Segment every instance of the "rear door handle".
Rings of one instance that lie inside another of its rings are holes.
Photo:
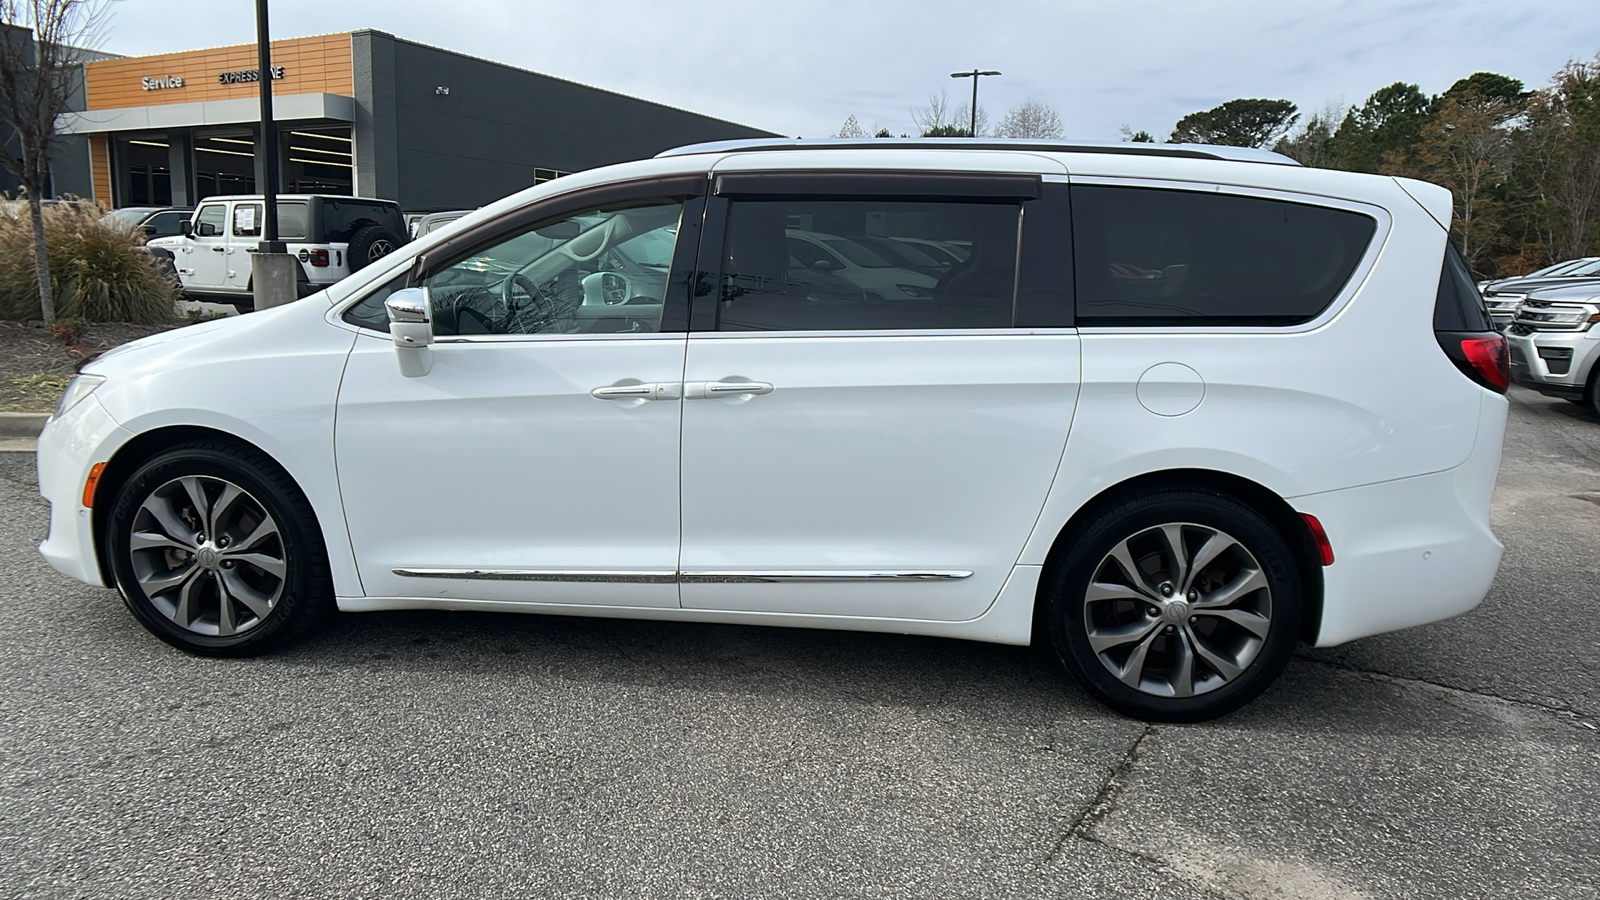
[[[684,383],[684,399],[703,399],[719,397],[730,397],[744,395],[761,395],[773,392],[774,387],[771,383],[748,381],[712,381]]]
[[[604,400],[675,400],[681,397],[680,383],[641,383],[599,387],[590,391],[593,397]]]
[[[211,248],[214,252],[221,253],[225,253],[225,248],[220,246],[216,246]]]

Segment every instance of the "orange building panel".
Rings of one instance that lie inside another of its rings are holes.
[[[254,43],[222,48],[90,62],[85,65],[87,109],[93,110],[257,97],[258,83],[251,81],[222,84],[218,77],[224,73],[251,71],[257,69],[257,51]],[[271,42],[272,66],[283,70],[284,78],[274,81],[274,94],[326,93],[347,96],[353,95],[351,35],[343,33]]]
[[[89,136],[91,182],[92,186],[92,197],[103,209],[112,209],[114,205],[112,196],[111,175],[108,142],[107,136],[103,134],[94,134]]]

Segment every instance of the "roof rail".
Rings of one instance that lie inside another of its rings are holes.
[[[1004,150],[1021,152],[1090,153],[1236,161],[1298,166],[1298,162],[1289,157],[1267,150],[1219,145],[1187,144],[1159,144],[1135,142],[1053,141],[1026,139],[954,138],[872,138],[862,139],[834,138],[818,139],[758,138],[702,143],[677,147],[657,154],[658,158],[704,154],[791,150],[835,149],[937,149]]]

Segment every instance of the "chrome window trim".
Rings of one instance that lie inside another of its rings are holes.
[[[1221,194],[1266,199],[1345,210],[1366,215],[1376,220],[1376,228],[1366,251],[1342,289],[1321,313],[1307,322],[1296,325],[1276,326],[1214,325],[1171,326],[1100,326],[1080,323],[1077,330],[1084,336],[1103,335],[1296,334],[1319,330],[1339,317],[1376,267],[1376,263],[1393,229],[1393,217],[1385,208],[1368,203],[1329,195],[1211,182],[1103,176],[1069,176],[1068,183],[1075,186],[1093,186],[1147,188]]]

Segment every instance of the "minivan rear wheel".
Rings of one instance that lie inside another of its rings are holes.
[[[1299,636],[1302,604],[1298,567],[1284,537],[1255,510],[1226,494],[1168,489],[1141,492],[1099,510],[1071,539],[1070,552],[1055,570],[1047,607],[1048,630],[1059,657],[1080,683],[1118,712],[1147,721],[1197,722],[1230,713],[1262,693],[1284,670]]]
[[[135,618],[158,638],[190,653],[211,656],[249,656],[268,651],[304,633],[331,605],[330,577],[321,532],[308,502],[288,474],[258,450],[224,443],[207,441],[178,446],[155,456],[140,466],[120,489],[109,524],[108,548],[117,587]]]

